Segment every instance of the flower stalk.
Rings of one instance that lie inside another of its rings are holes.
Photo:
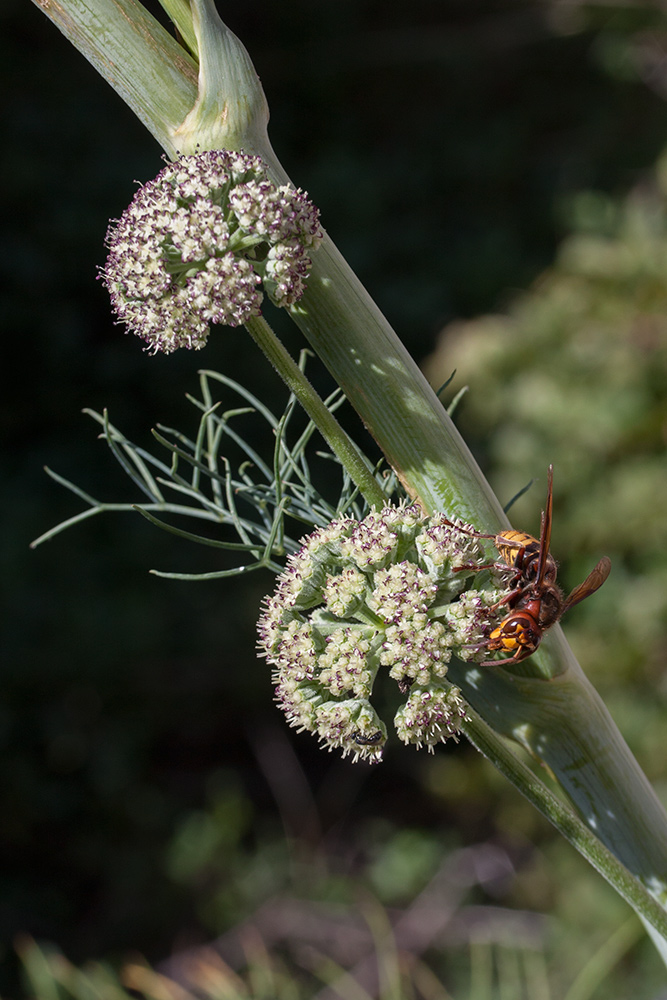
[[[316,426],[371,507],[383,506],[386,497],[371,468],[334,416],[313,388],[310,382],[263,317],[259,316],[247,319],[244,324],[247,330]]]

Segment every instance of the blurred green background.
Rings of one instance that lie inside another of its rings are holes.
[[[81,505],[43,475],[44,463],[107,501],[136,499],[81,408],[105,408],[129,437],[146,443],[156,421],[191,431],[195,421],[183,394],[196,390],[198,367],[218,368],[274,401],[282,391],[242,331],[220,330],[203,353],[150,358],[110,320],[106,292],[96,280],[108,218],[119,216],[136,188],[160,169],[160,151],[126,107],[32,4],[6,0],[0,12],[3,92],[2,391],[2,675],[0,705],[0,994],[20,993],[13,941],[23,933],[57,944],[74,962],[139,952],[154,962],[227,933],[283,895],[356,910],[360,885],[387,907],[405,908],[456,850],[496,850],[507,875],[473,879],[460,907],[473,908],[489,941],[497,942],[481,909],[551,914],[530,947],[545,950],[556,986],[570,983],[587,955],[625,920],[627,909],[511,790],[463,745],[429,756],[393,747],[380,767],[352,766],[288,729],[274,708],[267,670],[254,656],[254,620],[270,576],[192,585],[149,577],[147,569],[215,570],[215,555],[164,535],[135,515],[97,518],[31,552],[28,542]],[[548,462],[556,467],[553,547],[567,585],[576,585],[603,552],[613,557],[613,575],[601,593],[572,613],[565,630],[652,781],[665,794],[666,647],[667,235],[663,150],[667,147],[667,18],[657,4],[453,0],[392,5],[364,0],[229,3],[219,10],[250,51],[270,101],[272,142],[290,175],[320,206],[326,227],[436,387],[458,369],[449,393],[470,386],[456,418],[504,503],[533,477],[537,482],[512,512],[516,525],[537,531]],[[638,941],[597,996],[657,997],[662,973],[649,945]],[[428,959],[450,989],[466,982],[471,932],[462,918],[459,939]],[[282,327],[293,351],[303,347],[296,332]],[[312,368],[318,386],[330,389],[326,374]]]

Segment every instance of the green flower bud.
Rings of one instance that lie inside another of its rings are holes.
[[[318,708],[316,714],[317,732],[321,740],[329,749],[338,748],[343,749],[343,755],[352,754],[354,763],[361,757],[373,762],[381,759],[383,747],[387,737],[386,728],[368,701],[356,700],[330,701]]]
[[[420,748],[424,745],[432,752],[435,744],[451,737],[455,739],[461,724],[465,719],[465,703],[458,689],[451,685],[440,685],[434,684],[426,688],[419,687],[411,689],[407,702],[398,709],[394,721],[398,736],[405,744],[413,744]]]
[[[291,725],[317,733],[326,746],[339,748],[356,759],[380,760],[387,733],[370,702],[376,676],[383,668],[407,700],[393,720],[399,736],[405,743],[432,748],[435,743],[456,734],[465,711],[459,691],[445,680],[451,655],[480,657],[485,654],[474,648],[499,618],[498,603],[506,592],[497,588],[492,573],[476,571],[489,563],[479,540],[465,531],[468,526],[449,523],[439,514],[427,518],[418,507],[384,507],[359,522],[348,518],[335,521],[302,540],[302,548],[290,558],[273,595],[267,598],[259,621],[259,648],[272,666],[277,700]],[[486,581],[486,589],[465,590],[474,577],[477,586]]]

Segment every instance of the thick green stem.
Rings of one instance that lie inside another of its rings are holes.
[[[293,318],[325,365],[329,368],[410,494],[421,501],[427,510],[447,510],[492,531],[509,526],[508,521],[467,446],[456,429],[441,403],[381,312],[330,239],[326,237],[314,258],[305,295],[292,310]]]
[[[263,317],[259,316],[245,321],[246,328],[320,432],[371,506],[382,507],[386,501],[386,497],[376,479],[374,473],[336,419],[315,391],[309,381]]]
[[[536,760],[546,763],[591,830],[601,839],[620,861],[642,879],[645,884],[659,891],[667,886],[667,826],[663,807],[610,717],[605,706],[564,643],[563,656],[571,656],[570,669],[551,679],[510,676],[499,668],[486,668],[480,680],[480,669],[471,663],[452,662],[449,675],[493,729],[522,744]],[[512,696],[506,691],[509,682]]]
[[[33,0],[120,95],[170,156],[174,156],[179,147],[172,136],[192,108],[197,96],[197,63],[137,0],[62,0],[56,3],[49,0]]]
[[[667,913],[609,849],[602,844],[596,835],[523,764],[494,731],[475,712],[469,712],[462,729],[470,742],[519,788],[523,795],[537,807],[561,833],[619,893],[636,910],[667,940]]]

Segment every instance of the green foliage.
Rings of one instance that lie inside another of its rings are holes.
[[[292,394],[280,419],[248,389],[221,373],[202,370],[200,374],[201,400],[188,394],[188,399],[201,414],[196,433],[192,438],[175,429],[158,425],[152,436],[167,453],[167,460],[134,444],[103,415],[90,410],[84,411],[104,427],[101,436],[127,476],[149,502],[111,503],[99,501],[48,468],[48,475],[88,504],[89,509],[58,524],[31,543],[33,548],[64,530],[102,512],[137,510],[155,525],[183,539],[223,550],[248,554],[254,562],[204,574],[184,574],[153,571],[156,575],[179,579],[214,579],[266,568],[279,573],[282,564],[275,560],[297,550],[298,542],[285,534],[284,523],[286,517],[309,528],[322,526],[343,513],[361,517],[367,508],[356,502],[358,491],[345,473],[337,505],[328,504],[311,478],[307,448],[316,429],[311,421],[298,433],[293,444],[288,444],[287,434],[297,401]],[[228,541],[187,531],[157,517],[157,512],[192,518],[233,529],[238,541]],[[211,383],[218,383],[250,405],[220,411],[221,401],[214,402]],[[256,414],[268,429],[264,442],[255,427],[258,444],[238,429],[238,418]],[[231,443],[241,458],[235,473],[229,459],[219,451]],[[345,400],[337,390],[326,403],[332,412]],[[272,461],[261,457],[267,441],[273,444]],[[176,494],[181,503],[168,499]]]

